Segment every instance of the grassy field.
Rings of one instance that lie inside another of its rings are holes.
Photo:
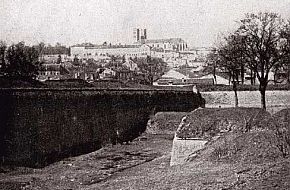
[[[234,92],[232,91],[216,91],[212,92],[203,92],[201,93],[203,98],[205,98],[206,102],[206,107],[233,107],[235,106],[234,97]],[[290,91],[267,91],[266,94],[266,101],[267,109],[271,114],[275,113],[280,110],[286,108],[290,108]],[[239,106],[244,107],[261,107],[260,98],[261,100],[259,91],[238,91]]]

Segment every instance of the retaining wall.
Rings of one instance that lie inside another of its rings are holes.
[[[170,166],[179,165],[181,165],[185,163],[187,158],[191,155],[195,153],[197,151],[203,148],[207,142],[207,140],[200,139],[194,138],[182,139],[175,136],[174,140],[173,138],[173,143],[171,155]]]
[[[150,114],[160,111],[190,111],[200,106],[202,106],[203,102],[200,96],[189,91],[155,90],[139,90],[125,89],[121,90],[95,89],[0,89],[0,150],[1,164],[8,164],[37,167],[40,167],[65,157],[78,155],[83,153],[87,153],[98,149],[104,144],[130,141],[135,138],[146,129],[146,124],[149,118]]]

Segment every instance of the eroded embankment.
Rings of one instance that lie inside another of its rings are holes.
[[[170,167],[168,158],[156,159],[148,163],[143,164],[124,171],[111,180],[97,184],[87,189],[92,189],[96,188],[103,189],[172,189],[236,189],[289,189],[290,174],[289,171],[289,155],[284,155],[280,145],[286,141],[279,137],[279,132],[285,131],[289,124],[289,110],[277,113],[273,117],[266,112],[260,109],[244,108],[230,108],[226,109],[201,109],[187,114],[187,120],[184,124],[193,128],[189,131],[188,135],[196,135],[200,138],[206,138],[209,142],[204,149],[187,156],[187,162],[181,165]],[[163,113],[159,113],[154,120],[164,122],[158,122],[150,131],[161,133],[160,127],[168,130],[166,120],[167,115],[163,117]],[[176,116],[181,118],[184,116],[177,113]],[[283,123],[284,126],[277,124],[279,121]],[[211,121],[205,115],[212,117]],[[279,116],[279,120],[274,119]],[[197,121],[204,119],[207,121]]]
[[[248,163],[258,163],[275,161],[289,156],[290,151],[289,114],[289,109],[281,111],[272,116],[267,112],[258,108],[226,108],[224,109],[198,109],[187,115],[177,130],[176,137],[183,139],[196,138],[206,140],[208,141],[202,150],[188,154],[188,160],[194,161],[193,160],[217,162],[223,161],[237,163],[243,162]]]
[[[154,134],[163,132],[173,134],[176,130],[176,139],[181,147],[177,148],[173,153],[183,152],[187,154],[187,160],[193,160],[195,159],[207,161],[245,162],[255,162],[274,161],[281,158],[289,156],[290,148],[289,109],[285,109],[273,115],[259,108],[205,108],[186,113],[160,113],[156,114],[147,127],[147,131]],[[196,152],[194,150],[190,151],[190,147],[184,147],[192,144],[189,139],[203,140],[207,141],[205,148]],[[186,157],[186,155],[179,155],[179,157]]]

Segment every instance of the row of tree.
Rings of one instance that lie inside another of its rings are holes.
[[[63,54],[70,55],[70,48],[66,47],[66,46],[59,44],[61,43],[56,43],[56,45],[54,46],[49,45],[45,45],[44,43],[39,44],[44,47],[43,48],[42,54],[47,55],[58,55]]]
[[[14,44],[10,46],[7,46],[4,42],[0,42],[0,74],[11,78],[31,79],[35,79],[38,73],[41,63],[39,60],[39,57],[42,50],[42,46],[31,46],[33,47],[28,46],[23,42],[19,42],[18,44]]]
[[[13,44],[9,46],[4,42],[0,40],[0,75],[12,78],[27,79],[35,79],[38,74],[42,61],[41,56],[48,54],[69,54],[70,50],[64,46],[58,43],[54,46],[48,45],[46,46],[43,42],[37,45],[31,46],[27,46],[24,42],[20,42],[16,44]],[[59,56],[57,62],[60,62],[61,58]]]
[[[265,94],[269,80],[269,73],[272,71],[288,71],[288,81],[289,83],[290,53],[290,21],[285,21],[279,14],[266,12],[264,13],[261,12],[257,14],[246,14],[244,18],[239,23],[239,27],[233,32],[223,38],[218,46],[208,57],[211,69],[214,75],[218,69],[229,73],[230,79],[233,84],[233,88],[236,94],[236,84],[244,82],[244,74],[246,70],[250,72],[252,83],[253,85],[256,77],[259,82],[259,90],[261,94],[261,102],[262,108],[266,109]],[[236,106],[238,104],[236,95]]]

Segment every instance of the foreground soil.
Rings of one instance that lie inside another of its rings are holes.
[[[127,145],[110,145],[89,154],[69,158],[40,169],[0,167],[0,189],[46,190],[81,189],[91,190],[98,189],[202,189],[222,190],[237,189],[286,189],[290,189],[289,123],[290,109],[285,109],[273,115],[255,108],[229,108],[224,109],[203,109],[188,113],[158,113],[149,123],[146,133]],[[186,114],[188,118],[187,122],[192,123],[185,126],[191,136],[203,134],[210,140],[205,148],[189,156],[186,164],[170,167],[170,162],[173,134],[176,130],[178,122]],[[206,135],[207,133],[219,138],[211,138]],[[167,134],[160,134],[164,130]],[[202,118],[206,120],[199,122]]]
[[[147,134],[134,140],[133,142],[127,145],[117,145],[113,146],[109,145],[95,152],[81,156],[68,158],[64,160],[50,165],[44,168],[40,169],[25,168],[21,167],[17,168],[2,167],[0,175],[0,189],[79,189],[86,189],[99,184],[104,181],[111,181],[111,178],[120,173],[121,174],[127,169],[149,162],[164,155],[168,155],[171,149],[173,136],[171,135],[151,135]]]
[[[109,146],[95,152],[89,154],[71,158],[53,164],[41,169],[21,168],[15,168],[11,171],[7,168],[2,168],[2,172],[7,172],[0,174],[0,189],[290,189],[290,159],[282,159],[278,161],[255,164],[245,164],[217,162],[190,162],[186,165],[169,167],[171,146],[173,135],[158,135],[146,134],[128,145],[123,145]]]

